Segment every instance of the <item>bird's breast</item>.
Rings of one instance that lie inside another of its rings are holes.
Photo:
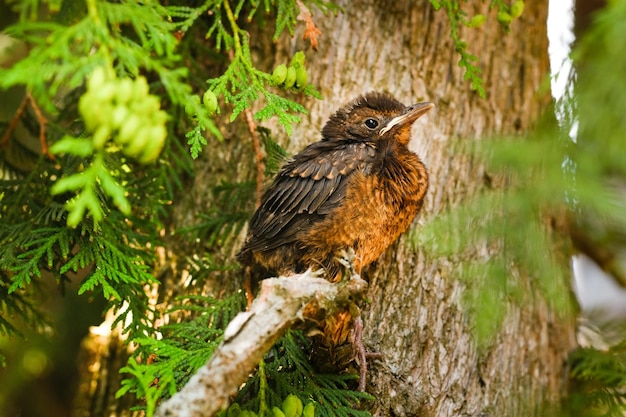
[[[330,247],[353,247],[356,253],[355,266],[360,269],[374,261],[397,239],[399,235],[407,230],[421,207],[428,187],[428,175],[425,167],[416,155],[412,153],[392,158],[387,158],[380,164],[374,165],[369,173],[364,171],[353,174],[349,180],[344,201],[336,210],[324,219],[308,238],[314,245],[324,243]]]

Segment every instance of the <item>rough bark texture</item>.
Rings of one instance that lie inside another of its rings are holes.
[[[323,124],[330,111],[356,95],[369,90],[388,90],[403,102],[434,101],[437,107],[414,126],[413,149],[421,156],[429,169],[431,183],[424,209],[415,226],[419,234],[419,224],[484,187],[484,169],[475,161],[455,155],[456,141],[502,133],[526,132],[546,107],[549,96],[537,93],[549,69],[546,32],[547,2],[527,2],[523,17],[512,24],[508,35],[491,14],[488,24],[477,30],[466,29],[461,33],[471,52],[479,56],[488,98],[484,100],[470,90],[457,63],[445,12],[435,12],[428,2],[394,2],[354,1],[345,4],[345,12],[334,18],[315,17],[322,32],[319,52],[308,54],[313,82],[320,87],[325,100],[307,105],[311,110],[311,118],[297,127],[290,149],[294,151],[318,137],[314,132]],[[547,402],[556,403],[565,391],[566,357],[574,342],[572,323],[559,321],[540,297],[533,297],[534,303],[521,309],[513,308],[505,325],[487,352],[479,355],[474,345],[462,297],[465,285],[455,278],[452,261],[430,259],[421,252],[414,253],[404,238],[370,271],[369,304],[364,308],[365,338],[370,348],[384,355],[372,371],[368,391],[376,393],[375,416],[418,416],[538,415]],[[277,51],[279,61],[301,45],[297,38],[287,51]],[[469,12],[489,13],[486,6]]]
[[[360,0],[340,2],[345,11],[335,16],[313,15],[322,33],[317,53],[307,49],[307,65],[311,81],[319,88],[325,100],[303,100],[310,113],[288,139],[272,121],[266,122],[291,153],[320,138],[319,129],[335,109],[361,93],[372,90],[387,90],[405,104],[429,100],[438,106],[414,126],[412,147],[429,167],[431,184],[422,214],[414,226],[418,232],[421,224],[451,205],[484,188],[485,169],[475,160],[454,154],[460,141],[496,134],[523,132],[532,126],[550,98],[537,92],[548,71],[546,23],[547,2],[527,2],[523,16],[512,24],[508,35],[485,5],[470,11],[471,4],[462,4],[470,14],[480,12],[491,16],[481,29],[464,29],[461,33],[471,52],[479,56],[487,91],[486,100],[471,91],[459,68],[445,11],[436,12],[427,0],[389,2]],[[487,351],[479,354],[473,344],[470,325],[462,301],[465,286],[455,277],[453,260],[432,259],[418,250],[414,251],[403,236],[364,277],[369,279],[368,304],[363,307],[366,346],[384,355],[372,364],[368,389],[377,396],[371,412],[377,416],[515,416],[538,415],[547,402],[558,402],[566,387],[566,355],[574,344],[573,325],[554,316],[537,292],[523,308],[512,308],[508,320]],[[176,224],[193,224],[195,215],[210,206],[209,185],[254,171],[246,125],[227,126],[224,144],[213,143],[198,164],[196,181],[177,205]],[[295,51],[309,47],[298,32],[294,38],[283,37],[278,43],[270,43],[272,27],[251,36],[252,51],[269,72],[279,62],[287,62]],[[217,275],[207,285],[205,291],[215,294],[239,287],[241,276],[228,279]],[[166,303],[170,295],[185,290],[176,278],[163,283],[161,298]],[[243,236],[217,251],[224,259],[232,258]]]

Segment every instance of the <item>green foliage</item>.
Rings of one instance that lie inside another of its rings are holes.
[[[271,131],[264,128],[258,128],[263,146],[266,152],[265,165],[265,174],[267,177],[271,177],[275,175],[288,159],[288,155],[285,149],[284,149],[276,142],[271,138]]]
[[[310,347],[309,341],[301,332],[290,331],[279,340],[266,357],[262,366],[264,372],[258,372],[252,376],[241,390],[235,401],[240,404],[242,409],[255,410],[269,410],[273,407],[281,408],[286,398],[291,395],[296,396],[302,403],[313,402],[316,416],[341,416],[368,417],[371,413],[354,408],[363,401],[373,400],[372,396],[363,392],[353,391],[350,386],[358,376],[354,375],[319,374],[314,370],[304,352],[308,351]]]
[[[185,135],[188,139],[188,142],[187,142],[190,147],[190,153],[193,159],[197,159],[205,145],[207,145],[207,141],[202,132],[206,129],[201,125],[196,125],[193,130],[192,130]]]
[[[4,221],[0,224],[0,268],[3,277],[1,299],[3,317],[15,316],[36,327],[41,321],[41,314],[34,298],[37,291],[37,282],[42,279],[44,271],[53,275],[61,287],[77,272],[84,275],[78,293],[101,293],[109,301],[109,307],[119,312],[116,322],[123,323],[126,331],[131,337],[144,336],[152,333],[152,312],[142,287],[155,281],[149,269],[154,260],[152,254],[141,249],[148,241],[157,242],[159,238],[141,229],[143,219],[137,218],[134,227],[129,224],[116,211],[108,213],[110,220],[97,227],[94,222],[84,222],[74,230],[65,225],[68,213],[63,206],[48,193],[54,182],[53,177],[62,177],[62,172],[45,160],[41,160],[27,178],[0,181],[0,215]],[[19,330],[3,319],[3,332],[18,335]],[[93,198],[104,198],[101,189],[97,186]],[[105,210],[109,212],[105,200],[98,200]],[[131,203],[136,203],[137,198],[131,198]],[[19,192],[14,192],[17,183]],[[72,167],[71,162],[64,167]],[[137,183],[145,187],[146,183]]]
[[[122,368],[120,372],[127,373],[132,377],[123,380],[122,386],[115,396],[119,397],[130,392],[145,401],[145,408],[148,416],[152,416],[159,401],[172,395],[186,383],[191,375],[208,360],[214,350],[222,340],[223,331],[235,315],[244,309],[246,300],[242,293],[239,292],[220,300],[202,296],[187,296],[176,299],[182,303],[167,313],[171,315],[178,315],[185,319],[179,322],[162,326],[158,329],[163,338],[140,338],[134,341],[140,346],[136,354],[143,360],[139,362],[134,357],[130,358],[127,366]]]
[[[210,12],[212,19],[205,37],[215,39],[215,50],[229,52],[229,64],[221,76],[207,80],[208,88],[212,93],[232,106],[230,121],[234,121],[241,112],[250,108],[252,103],[263,97],[266,105],[254,115],[255,119],[263,121],[275,116],[291,135],[292,124],[301,121],[297,114],[307,114],[306,109],[296,102],[279,96],[267,89],[271,84],[271,75],[256,68],[250,54],[249,35],[239,23],[242,11],[246,8],[247,20],[251,20],[261,5],[258,1],[249,2],[239,1],[233,9],[228,1],[208,1],[197,9],[181,6],[173,6],[169,9],[175,17],[181,20],[173,25],[187,31],[192,23],[203,13]],[[276,2],[264,1],[265,12],[270,13],[276,6],[277,18],[276,38],[286,27],[292,33],[299,10],[297,3],[293,0]],[[197,155],[199,146],[202,142],[197,132],[188,136],[193,154]],[[306,94],[321,98],[311,85],[300,90]],[[316,2],[323,11],[335,10],[329,3]]]
[[[24,20],[8,28],[7,33],[33,44],[32,53],[9,69],[0,69],[0,87],[7,88],[16,85],[25,85],[39,105],[52,115],[59,115],[59,101],[64,112],[66,103],[58,99],[81,87],[89,74],[93,74],[87,91],[80,100],[80,112],[92,140],[80,139],[67,134],[51,148],[52,153],[73,155],[84,159],[83,164],[72,176],[62,179],[52,188],[53,193],[75,192],[76,196],[68,201],[68,225],[75,228],[81,221],[88,212],[96,224],[103,220],[105,210],[96,194],[96,182],[124,214],[131,212],[125,188],[118,180],[121,171],[128,168],[123,159],[108,159],[109,164],[105,164],[105,154],[120,151],[130,157],[137,157],[141,163],[152,162],[157,158],[166,135],[165,114],[158,110],[159,100],[148,93],[148,86],[140,71],[154,72],[171,101],[180,105],[189,99],[191,87],[183,81],[187,69],[174,67],[180,59],[174,52],[177,42],[166,19],[165,11],[158,5],[147,7],[131,2],[116,4],[93,0],[87,2],[87,10],[76,10],[56,16],[57,20],[43,22]],[[111,133],[117,141],[113,143],[107,141]],[[205,117],[202,121],[205,126],[213,123]],[[123,76],[117,83],[116,73]]]
[[[212,190],[215,197],[215,203],[207,212],[198,214],[200,222],[191,227],[181,228],[178,232],[189,236],[194,239],[202,239],[204,246],[210,248],[215,245],[223,246],[227,238],[239,233],[248,220],[253,208],[251,204],[254,200],[255,184],[251,181],[234,183],[230,182],[215,185]]]
[[[86,272],[79,293],[100,292],[120,314],[117,321],[125,323],[131,338],[149,334],[154,313],[148,305],[142,286],[155,282],[150,269],[154,263],[153,250],[161,243],[162,219],[182,182],[181,176],[192,172],[188,154],[173,137],[186,129],[190,156],[196,158],[207,143],[206,132],[221,140],[221,134],[211,117],[219,112],[218,97],[232,106],[232,120],[262,96],[267,104],[254,116],[261,121],[276,116],[288,130],[305,110],[301,105],[267,90],[270,76],[254,67],[249,48],[249,34],[241,27],[241,13],[250,21],[262,4],[266,13],[277,13],[277,36],[285,29],[293,31],[300,6],[294,1],[237,2],[233,10],[229,2],[209,0],[198,6],[92,0],[79,4],[72,2],[13,2],[10,7],[19,14],[19,20],[4,32],[31,45],[31,53],[9,68],[0,68],[0,89],[23,86],[45,113],[54,161],[45,158],[27,163],[30,172],[19,171],[8,153],[1,156],[6,175],[1,180],[2,224],[0,230],[2,241],[0,268],[3,272],[2,329],[11,334],[19,332],[5,317],[16,315],[36,326],[39,310],[30,301],[36,280],[43,279],[42,271],[50,271],[62,286],[72,272]],[[251,196],[250,184],[232,186],[225,184],[214,189],[220,203],[196,230],[210,234],[209,244],[220,243],[231,231],[240,229],[246,216],[243,201]],[[185,33],[208,22],[207,37],[215,40],[213,47],[229,62],[222,74],[201,86],[192,84],[192,75],[180,52],[187,52],[192,36],[184,38]],[[326,12],[337,10],[329,2],[310,2]],[[300,91],[320,97],[311,85]],[[204,92],[204,104],[193,92],[194,88]],[[233,217],[231,209],[241,203],[240,211]],[[184,110],[189,118],[176,118]]]
[[[244,309],[246,300],[241,291],[220,300],[202,296],[191,296],[177,299],[182,303],[167,313],[180,316],[181,321],[158,328],[162,338],[139,338],[134,341],[140,345],[137,356],[132,358],[121,371],[133,377],[125,379],[117,394],[118,398],[130,392],[145,401],[145,408],[148,416],[152,415],[159,401],[170,396],[183,386],[198,368],[205,364],[222,339],[223,331],[235,315]],[[259,370],[242,388],[236,400],[238,404],[231,409],[257,410],[261,416],[275,407],[285,410],[284,400],[294,395],[301,403],[300,413],[307,403],[313,403],[316,416],[343,416],[366,417],[371,414],[353,408],[356,404],[373,398],[368,394],[351,390],[348,385],[357,377],[353,375],[330,375],[317,374],[309,363],[305,353],[309,347],[309,342],[301,333],[291,331],[281,338],[259,366]],[[224,414],[231,415],[233,410]]]
[[[3,292],[0,296],[3,317],[15,317],[36,328],[42,317],[37,294],[38,281],[48,273],[56,279],[62,290],[77,272],[83,277],[78,292],[103,295],[131,338],[152,334],[153,313],[143,287],[155,282],[151,271],[155,256],[147,246],[154,248],[159,244],[160,217],[165,213],[164,207],[181,183],[180,174],[189,170],[189,161],[175,142],[166,143],[164,153],[169,159],[151,167],[149,176],[104,136],[99,139],[69,123],[77,121],[76,96],[87,74],[114,61],[119,73],[133,75],[135,81],[143,81],[141,89],[145,95],[148,88],[146,80],[136,74],[139,68],[156,71],[165,80],[170,80],[171,98],[182,100],[181,92],[189,89],[169,66],[175,62],[171,54],[173,45],[166,32],[155,41],[148,39],[164,28],[164,21],[153,11],[133,3],[128,6],[136,15],[123,9],[124,5],[89,2],[89,14],[84,16],[85,10],[64,8],[55,18],[45,22],[30,21],[37,17],[26,9],[39,7],[29,3],[20,4],[23,20],[7,29],[8,33],[28,41],[33,45],[32,54],[8,69],[0,69],[1,88],[25,85],[37,103],[47,111],[48,141],[64,136],[51,147],[56,159],[41,158],[37,161],[27,154],[18,157],[27,161],[28,170],[16,165],[16,154],[2,153],[3,178],[0,182],[0,238],[3,243],[0,249]],[[124,79],[106,94],[117,95],[117,103],[133,103],[133,92],[125,102],[118,96],[134,82]],[[80,107],[82,115],[87,123],[90,117],[112,115],[92,104]],[[10,335],[20,334],[18,328],[4,318],[2,331]],[[120,27],[137,29],[122,36]],[[102,124],[99,120],[91,125],[92,129]],[[14,139],[14,148],[19,148],[18,139]]]
[[[477,66],[479,58],[469,52],[467,43],[461,39],[460,30],[462,25],[471,28],[477,28],[483,25],[487,18],[481,14],[476,15],[469,19],[461,6],[462,0],[430,0],[431,5],[437,10],[445,9],[449,20],[451,29],[450,33],[456,51],[460,57],[458,65],[465,70],[464,79],[470,82],[471,88],[477,92],[481,98],[485,98],[486,92],[484,86],[484,82],[480,75],[483,71]],[[516,0],[510,5],[501,0],[490,0],[490,8],[498,9],[497,20],[508,32],[509,26],[513,20],[520,17],[523,12],[524,4],[523,0]]]
[[[467,51],[467,43],[461,40],[459,32],[461,23],[471,27],[477,25],[477,20],[469,21],[465,19],[466,14],[461,8],[458,0],[445,1],[435,0],[429,0],[436,10],[444,8],[448,16],[451,28],[450,34],[454,43],[455,49],[460,56],[458,66],[465,69],[464,79],[470,81],[472,89],[476,91],[483,99],[485,96],[485,91],[482,78],[480,76],[481,71],[476,64],[478,58]]]
[[[84,170],[63,178],[56,182],[49,191],[54,195],[63,194],[67,192],[78,192],[77,196],[67,202],[66,207],[69,213],[66,224],[71,227],[75,227],[79,225],[88,210],[92,217],[96,227],[103,218],[104,213],[96,192],[97,184],[101,184],[103,191],[109,196],[120,211],[124,214],[129,214],[131,209],[123,188],[115,179],[105,165],[103,155],[99,153],[95,157],[91,166]],[[67,137],[55,144],[51,151],[60,153],[63,146],[67,145],[72,147],[67,152],[74,152],[74,149],[89,149],[91,146],[77,143],[78,139]]]
[[[599,415],[615,417],[623,416],[626,409],[626,343],[621,343],[606,351],[602,351],[591,348],[582,348],[574,351],[570,357],[571,373],[573,381],[573,390],[569,407],[572,415]]]
[[[256,190],[256,184],[252,181],[244,181],[240,182],[225,182],[218,184],[211,189],[214,204],[208,211],[198,214],[199,222],[193,226],[181,228],[178,232],[195,240],[202,240],[203,245],[208,248],[225,245],[227,239],[238,234],[247,222],[254,208],[252,204]],[[271,138],[271,131],[261,127],[257,128],[266,153],[265,164],[265,175],[269,177],[274,175],[287,159],[287,152]]]

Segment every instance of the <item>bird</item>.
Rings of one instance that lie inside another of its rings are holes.
[[[324,269],[329,280],[336,281],[340,276],[341,267],[337,257],[342,250],[354,250],[354,268],[357,273],[375,261],[410,226],[423,204],[429,185],[427,169],[419,157],[408,148],[413,122],[434,107],[434,103],[426,102],[406,106],[385,92],[370,92],[355,98],[335,112],[321,130],[321,140],[310,144],[286,163],[262,196],[261,203],[250,219],[247,238],[237,257],[242,265],[251,267],[270,276],[303,273],[307,268]]]
[[[353,270],[360,275],[364,268],[376,261],[410,226],[423,205],[429,184],[427,168],[417,154],[408,148],[413,123],[435,106],[429,101],[406,106],[386,92],[369,92],[352,100],[333,113],[321,131],[321,140],[310,144],[286,162],[262,196],[260,204],[250,220],[247,237],[237,257],[248,273],[253,270],[256,277],[285,276],[302,273],[309,269],[322,270],[329,281],[336,282],[342,279],[341,253],[353,253]],[[360,367],[359,390],[365,390],[366,352],[361,339],[363,326],[358,308],[352,305],[326,317],[313,334],[316,339],[314,361],[324,371],[344,369],[356,358]]]

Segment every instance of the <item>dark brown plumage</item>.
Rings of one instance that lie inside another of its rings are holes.
[[[325,268],[329,279],[335,279],[339,270],[337,258],[341,250],[352,248],[355,253],[355,268],[357,272],[374,261],[409,227],[422,205],[428,186],[427,170],[417,155],[407,148],[412,123],[433,107],[433,103],[421,103],[406,107],[388,94],[371,92],[352,101],[337,111],[322,129],[322,140],[311,144],[285,164],[272,184],[263,195],[261,204],[251,219],[248,237],[237,258],[244,264],[269,275],[299,273],[310,267],[314,269]]]

